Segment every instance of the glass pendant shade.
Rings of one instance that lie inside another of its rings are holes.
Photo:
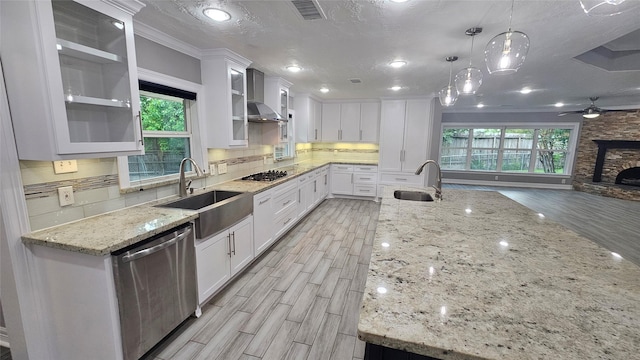
[[[585,13],[590,16],[610,16],[619,14],[633,8],[640,8],[640,2],[632,0],[580,0],[580,3]]]
[[[459,94],[464,95],[470,95],[475,94],[478,90],[482,83],[483,75],[481,70],[477,68],[469,66],[471,67],[463,69],[456,74],[455,79],[455,86]]]
[[[453,106],[455,103],[457,99],[458,95],[458,93],[455,87],[451,85],[449,85],[440,90],[439,94],[439,98],[441,105],[446,107]]]
[[[529,49],[530,44],[528,37],[525,33],[518,31],[514,31],[510,30],[500,34],[491,39],[485,49],[485,60],[487,68],[490,74],[511,74],[516,72],[523,64]]]

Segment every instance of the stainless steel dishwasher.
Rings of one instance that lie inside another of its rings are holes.
[[[113,253],[112,259],[116,291],[118,299],[124,360],[138,359],[194,312],[197,306],[197,292],[194,238],[192,225],[188,224],[173,229],[131,246]]]

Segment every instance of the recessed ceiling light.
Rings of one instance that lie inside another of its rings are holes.
[[[231,15],[227,12],[220,9],[214,8],[208,8],[203,11],[203,12],[206,16],[216,21],[222,22],[230,19]]]
[[[565,104],[561,102],[557,102],[557,103],[553,105],[556,107],[563,107],[564,105]]]
[[[482,103],[480,103],[476,105],[478,109],[479,108],[483,108],[485,105]]]
[[[292,66],[287,66],[287,68],[286,69],[291,72],[295,72],[294,73],[298,72],[302,70],[302,68],[296,65],[290,65]]]
[[[405,61],[399,60],[395,60],[391,62],[390,61],[389,66],[396,68],[399,68],[404,66],[408,63]]]
[[[396,3],[403,3],[409,1],[407,0],[389,0]]]
[[[521,94],[528,94],[532,92],[532,89],[527,87],[523,87],[520,91]]]
[[[402,89],[402,87],[400,86],[394,86],[390,88],[390,89],[394,91],[398,91]]]
[[[325,87],[324,87],[319,90],[323,93],[328,93],[329,91],[329,89]]]

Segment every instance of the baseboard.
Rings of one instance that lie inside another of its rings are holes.
[[[6,347],[8,348],[10,347],[9,340],[7,333],[6,328],[2,327],[0,327],[0,346]]]
[[[533,188],[548,189],[571,190],[573,189],[571,184],[558,184],[536,183],[512,182],[495,181],[477,180],[455,179],[443,179],[442,182],[448,184],[474,185],[483,186],[510,187]]]

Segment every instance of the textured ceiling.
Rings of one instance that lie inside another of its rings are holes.
[[[317,0],[328,18],[304,21],[291,2],[278,0],[246,1],[220,0],[172,0],[158,1],[142,0],[147,6],[134,17],[136,21],[199,49],[228,48],[253,61],[251,66],[264,72],[268,76],[280,76],[293,83],[292,92],[297,93],[310,93],[322,99],[352,99],[433,96],[447,84],[449,67],[443,58],[456,54],[460,59],[454,63],[454,73],[468,65],[471,40],[464,33],[467,28],[478,26],[484,31],[476,36],[471,62],[484,72],[484,82],[477,95],[460,97],[455,106],[446,111],[470,111],[479,101],[487,105],[482,111],[510,110],[527,111],[557,111],[553,104],[563,102],[568,105],[561,110],[581,109],[587,105],[589,96],[600,96],[598,106],[613,108],[629,107],[640,108],[640,71],[608,71],[574,59],[579,55],[606,44],[627,50],[640,48],[640,6],[630,12],[610,17],[589,17],[582,11],[578,0],[516,0],[514,8],[513,29],[525,32],[530,38],[531,46],[524,66],[514,75],[489,75],[484,64],[484,47],[492,37],[507,30],[511,1],[412,0],[401,4],[378,0],[356,1]],[[203,16],[202,11],[205,7],[220,7],[232,14],[232,20],[217,24]],[[394,59],[403,59],[409,63],[401,69],[390,68],[387,64]],[[294,74],[286,71],[285,66],[299,64],[304,70]],[[518,92],[524,86],[532,88],[533,92],[525,96]],[[324,95],[317,90],[323,86],[330,88],[330,92]],[[389,88],[395,85],[403,86],[402,90],[393,93]],[[362,79],[360,84],[350,83],[351,78]]]

